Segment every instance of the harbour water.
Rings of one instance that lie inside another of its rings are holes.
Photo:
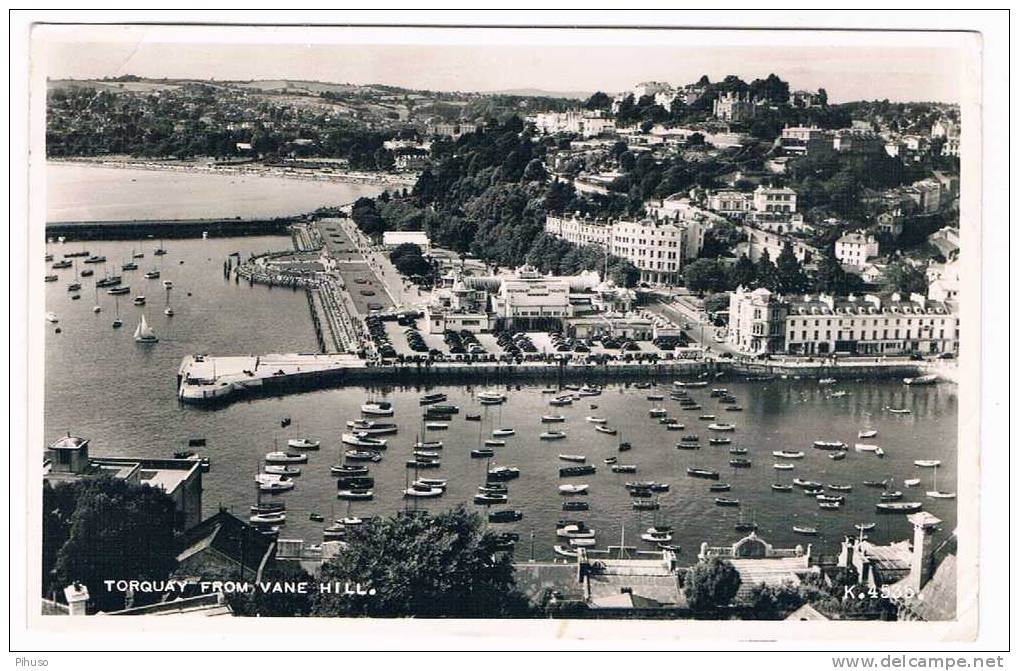
[[[329,389],[276,398],[245,399],[215,410],[177,404],[174,374],[182,356],[193,353],[237,354],[315,350],[315,341],[304,293],[223,279],[222,265],[230,251],[246,255],[290,245],[286,237],[168,241],[166,256],[153,256],[154,241],[88,243],[89,252],[104,254],[115,270],[137,250],[146,252],[137,271],[120,272],[133,291],[120,299],[121,329],[111,329],[115,300],[100,289],[101,313],[93,313],[92,278],[83,278],[82,300],[72,301],[66,288],[74,271],[59,270],[60,281],[47,284],[47,310],[57,314],[60,323],[47,325],[45,433],[50,440],[67,431],[91,438],[93,455],[167,457],[193,437],[207,438],[202,454],[212,458],[212,471],[203,478],[206,515],[223,505],[243,516],[256,497],[252,479],[265,453],[300,435],[322,440],[322,449],[310,452],[294,491],[282,495],[290,513],[281,536],[319,543],[323,524],[309,521],[310,512],[339,517],[348,513],[347,503],[335,500],[336,486],[328,468],[339,460],[341,434],[367,398],[386,399],[394,403],[400,433],[389,437],[384,460],[370,467],[376,481],[374,501],[351,505],[353,515],[389,514],[409,506],[435,510],[470,500],[484,476],[487,461],[468,456],[498,426],[516,429],[493,463],[520,467],[521,478],[510,483],[509,508],[524,511],[523,521],[492,527],[521,534],[517,557],[530,557],[529,532],[534,531],[534,558],[551,559],[557,519],[583,519],[598,532],[599,547],[618,543],[625,529],[626,544],[652,549],[637,537],[651,523],[674,525],[684,558],[692,560],[700,543],[729,544],[743,535],[732,528],[741,513],[759,523],[759,534],[780,547],[814,542],[816,550],[832,554],[855,522],[878,522],[871,536],[878,542],[906,538],[910,527],[903,516],[875,515],[878,490],[863,486],[863,481],[895,478],[889,489],[898,489],[955,528],[955,501],[926,499],[934,471],[912,466],[915,459],[940,459],[937,489],[955,492],[957,403],[954,385],[909,388],[896,381],[862,381],[823,386],[812,380],[715,381],[735,394],[744,412],[726,413],[705,388],[689,390],[704,409],[687,411],[668,398],[668,380],[652,390],[609,384],[601,396],[582,399],[571,407],[551,408],[539,385],[513,386],[506,405],[481,407],[476,400],[477,387],[441,388],[461,410],[446,431],[429,431],[428,440],[443,440],[442,468],[419,473],[450,480],[443,498],[408,502],[402,498],[414,439],[422,431],[419,397],[425,389]],[[793,477],[854,486],[841,511],[823,511],[800,491],[773,493],[772,482],[791,482]],[[737,425],[731,444],[750,448],[751,469],[730,469],[729,446],[709,446],[707,422],[696,418],[704,412]],[[875,427],[885,457],[851,451],[837,463],[809,445],[815,440],[840,440],[852,445],[860,428]],[[623,484],[631,479],[669,482],[657,514],[634,512]],[[734,487],[725,496],[741,499],[741,508],[718,508],[706,481],[686,477],[687,466],[715,469]],[[563,513],[556,485],[566,482],[590,484],[588,513]],[[557,454],[584,454],[599,470],[592,476],[559,480]],[[145,347],[130,338],[142,311],[161,340]],[[804,450],[793,471],[774,471],[772,450]],[[670,432],[647,414],[651,406],[662,405],[687,428]],[[637,474],[613,474],[602,461],[607,455],[638,466]],[[596,432],[585,416],[602,415],[620,431],[616,437]],[[686,434],[700,435],[700,450],[676,450],[675,443]],[[163,279],[172,280],[173,317],[164,317]],[[565,440],[541,442],[537,434],[551,427],[568,433]],[[794,535],[792,524],[816,526],[821,534],[813,538]],[[541,425],[541,414],[564,414],[565,424]],[[50,245],[57,258],[82,244]],[[133,306],[130,299],[141,292],[149,299],[146,308]],[[906,489],[901,480],[921,476],[921,486]],[[484,413],[482,423],[464,421],[466,413]],[[144,280],[144,271],[159,268],[161,279]],[[621,439],[633,443],[631,452],[617,453]],[[665,393],[666,401],[652,403],[647,394]],[[889,414],[888,408],[910,408],[911,414]],[[279,427],[283,416],[293,419],[288,429]]]
[[[280,536],[320,543],[323,523],[309,521],[310,512],[336,518],[348,514],[348,504],[336,500],[336,484],[328,468],[339,460],[341,434],[367,397],[392,401],[400,433],[389,437],[384,460],[370,467],[376,481],[374,501],[350,505],[351,515],[391,514],[408,506],[435,510],[470,500],[484,477],[487,462],[468,455],[496,427],[511,427],[516,431],[497,452],[494,464],[520,467],[522,477],[509,483],[509,508],[524,511],[523,521],[492,527],[521,534],[517,558],[533,557],[551,559],[557,519],[583,519],[598,532],[599,547],[620,542],[651,550],[638,536],[651,523],[672,525],[684,560],[693,561],[700,543],[729,544],[743,535],[732,528],[741,515],[758,523],[760,536],[780,547],[814,543],[817,552],[834,553],[843,534],[854,533],[853,523],[876,521],[871,537],[880,542],[906,538],[910,531],[904,516],[874,514],[879,492],[862,481],[894,478],[888,489],[899,489],[944,521],[945,535],[955,526],[956,501],[928,499],[934,471],[913,467],[916,459],[940,459],[937,489],[956,491],[957,388],[949,384],[910,388],[896,381],[858,381],[823,386],[812,380],[715,381],[735,394],[744,412],[728,413],[703,389],[689,391],[704,406],[702,411],[684,411],[676,401],[649,402],[648,393],[667,393],[672,380],[661,380],[653,391],[622,384],[608,385],[601,396],[582,399],[571,407],[550,408],[539,384],[513,386],[506,405],[483,408],[476,402],[477,387],[440,388],[460,410],[446,431],[430,431],[427,440],[443,440],[442,467],[420,475],[449,479],[448,491],[441,499],[406,501],[403,496],[414,439],[422,430],[419,397],[425,389],[345,387],[270,398],[248,398],[215,410],[177,403],[175,377],[182,356],[198,353],[226,355],[316,351],[316,341],[304,292],[226,280],[221,268],[230,253],[248,254],[291,248],[289,237],[248,238],[168,241],[166,256],[153,256],[156,240],[51,244],[48,249],[55,257],[84,248],[107,257],[106,264],[88,265],[96,276],[81,279],[81,300],[72,300],[67,288],[74,269],[52,271],[60,280],[46,285],[46,309],[60,320],[46,327],[45,433],[50,441],[67,431],[90,438],[94,455],[166,457],[196,436],[207,440],[200,453],[212,459],[212,471],[204,476],[204,511],[207,516],[223,505],[243,517],[256,497],[253,477],[266,453],[301,435],[323,441],[321,450],[311,452],[294,491],[280,495],[287,502],[288,520]],[[272,178],[218,176],[51,165],[50,216],[57,219],[252,216],[301,212],[378,191],[366,185],[329,185],[283,180],[284,195],[265,191]],[[796,477],[853,487],[840,511],[823,511],[800,491],[774,493],[769,485]],[[886,457],[852,451],[837,463],[809,445],[815,440],[841,440],[852,446],[860,429],[875,428]],[[729,446],[712,446],[703,412],[736,424],[732,445],[749,448],[750,469],[730,469]],[[634,479],[670,483],[657,513],[635,513],[623,483]],[[719,470],[740,508],[717,507],[707,481],[685,476],[690,466]],[[123,328],[113,330],[115,299],[100,288],[96,314],[93,281],[107,273],[123,275],[132,290],[118,301]],[[558,484],[590,484],[589,512],[564,514]],[[599,470],[592,476],[560,480],[558,454],[582,454]],[[136,345],[131,335],[143,312],[160,340],[154,345]],[[687,428],[671,432],[647,415],[651,405],[662,405]],[[791,471],[773,470],[773,449],[806,452]],[[602,415],[620,431],[616,437],[598,433],[585,416]],[[637,474],[614,474],[602,460],[610,455],[638,468]],[[700,436],[699,450],[676,450],[675,443],[687,433]],[[537,434],[550,428],[567,432],[565,440],[541,442]],[[817,526],[818,537],[796,536],[792,525]],[[541,425],[541,414],[564,414],[565,424]],[[119,269],[136,252],[145,252],[134,272]],[[170,299],[175,315],[166,318],[164,280],[171,280]],[[483,413],[483,423],[464,421],[465,413]],[[903,479],[922,477],[920,486],[905,489]],[[616,452],[621,439],[633,444],[630,452]],[[144,308],[131,304],[138,293],[148,298]],[[160,279],[145,280],[144,272],[158,268]],[[910,408],[911,414],[890,414],[888,408]],[[293,420],[285,430],[279,424],[284,416]]]
[[[363,195],[376,195],[382,187],[355,183],[303,180],[248,174],[195,172],[109,167],[94,164],[49,162],[47,166],[47,222],[74,221],[150,219],[196,219],[226,217],[253,218],[287,216],[306,213],[325,206],[337,206],[351,202]]]

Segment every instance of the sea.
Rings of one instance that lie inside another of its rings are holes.
[[[738,520],[757,522],[759,536],[779,549],[811,544],[814,554],[835,555],[844,535],[856,533],[854,523],[876,522],[871,539],[886,542],[911,537],[905,516],[874,514],[880,491],[863,485],[863,481],[891,479],[891,485],[941,519],[946,538],[956,525],[956,501],[926,498],[924,491],[934,488],[935,470],[914,467],[914,459],[938,459],[937,490],[956,491],[958,390],[950,383],[911,388],[896,380],[857,380],[822,386],[815,380],[778,378],[766,381],[714,380],[708,387],[689,391],[703,409],[686,411],[668,397],[672,379],[657,380],[654,389],[640,389],[628,383],[608,384],[601,395],[558,408],[549,407],[543,384],[438,387],[342,387],[281,396],[241,399],[216,409],[182,405],[176,401],[176,376],[182,357],[196,353],[218,355],[316,351],[316,344],[305,294],[225,279],[222,266],[229,256],[290,249],[288,236],[167,240],[165,256],[154,256],[154,240],[48,244],[55,257],[82,249],[107,256],[106,264],[90,265],[96,276],[82,279],[81,300],[72,300],[67,288],[75,269],[56,270],[60,281],[45,284],[46,308],[60,320],[46,326],[44,431],[49,442],[68,432],[91,439],[91,455],[167,457],[196,437],[207,440],[199,453],[212,459],[211,471],[203,476],[205,516],[225,508],[244,518],[257,497],[253,479],[267,452],[285,448],[288,438],[306,437],[321,441],[321,449],[311,452],[293,491],[281,495],[289,514],[280,536],[320,543],[323,527],[334,517],[384,515],[411,509],[438,511],[457,504],[485,513],[471,500],[489,465],[516,466],[522,475],[509,486],[508,508],[525,513],[518,523],[489,525],[492,530],[518,532],[517,559],[552,560],[557,520],[583,520],[597,532],[598,548],[621,544],[651,550],[639,537],[650,525],[672,525],[681,560],[694,562],[701,543],[728,546],[747,534],[733,529]],[[342,459],[341,435],[367,399],[393,402],[399,433],[388,437],[383,461],[369,466],[376,483],[372,502],[339,502],[329,467]],[[442,467],[418,475],[449,480],[444,497],[406,500],[401,493],[415,473],[405,467],[417,438],[442,441]],[[793,477],[854,486],[841,510],[825,511],[798,489],[787,493],[772,491],[771,483],[790,483]],[[424,430],[419,396],[439,390],[461,409],[445,430]],[[648,479],[669,484],[656,512],[633,511],[625,482]],[[493,460],[472,459],[468,453],[499,427],[515,430]],[[586,477],[559,479],[560,454],[584,455],[598,472]],[[588,495],[568,498],[589,502],[588,512],[563,512],[558,484],[589,484]],[[119,300],[93,288],[93,280],[109,272],[123,275],[133,291]],[[688,466],[716,470],[732,491],[719,495],[708,491],[710,481],[686,477]],[[816,440],[839,440],[851,445],[846,460],[834,461],[810,445]],[[131,335],[143,313],[159,338],[158,345],[136,345]],[[711,387],[725,387],[736,396],[743,412],[727,412],[709,393]],[[774,470],[774,450],[804,451],[791,471]],[[660,405],[686,426],[683,431],[668,431],[648,411]],[[498,388],[509,395],[504,406],[480,406],[477,393]],[[699,416],[707,412],[737,426],[732,433],[715,434]],[[730,469],[731,446],[747,447],[752,468]],[[603,460],[613,456],[638,468],[636,474],[614,474]],[[161,175],[176,185],[178,174],[146,171],[150,193],[158,194]],[[618,435],[599,434],[585,417],[603,416]],[[698,450],[676,450],[679,438],[693,433],[701,438]],[[851,449],[856,441],[881,445],[885,457]],[[565,440],[541,441],[540,431],[564,430]],[[137,252],[144,253],[135,272],[119,268]],[[540,424],[542,414],[565,414],[564,424]],[[716,495],[740,500],[739,507],[717,507]],[[818,536],[801,536],[792,526],[816,526]],[[730,437],[732,445],[708,445],[711,435]],[[184,216],[185,209],[164,209],[150,216]],[[874,439],[857,439],[858,430],[877,429]],[[903,479],[921,477],[921,485],[906,489]],[[144,271],[159,269],[160,279],[145,280]],[[132,305],[132,296],[146,295],[146,306]],[[630,452],[617,452],[621,440],[633,444]],[[464,420],[467,413],[483,415],[481,423]],[[664,394],[666,401],[648,401],[648,394]],[[162,314],[168,300],[175,313],[171,318]],[[326,523],[309,520],[313,512],[325,516]],[[117,312],[125,325],[111,328]],[[890,413],[888,408],[909,409],[909,414]],[[111,169],[97,168],[105,182]]]

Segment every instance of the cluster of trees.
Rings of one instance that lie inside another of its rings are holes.
[[[791,244],[786,243],[776,261],[772,261],[768,252],[764,252],[755,264],[746,255],[742,255],[734,264],[727,265],[715,258],[699,258],[685,267],[683,275],[686,286],[693,291],[701,293],[733,290],[737,287],[754,288],[762,287],[775,292],[789,294],[803,293],[811,287],[811,282],[793,251]],[[840,272],[842,268],[836,263]]]
[[[324,582],[358,584],[375,592],[367,596],[317,593],[312,598],[311,615],[334,617],[440,617],[489,618],[524,616],[531,610],[525,597],[516,590],[511,559],[506,553],[497,552],[495,536],[483,531],[480,517],[460,505],[437,515],[403,513],[362,525],[350,532],[349,546],[336,557],[323,565],[320,580]]]
[[[420,246],[412,243],[404,243],[395,247],[390,253],[390,260],[401,274],[407,277],[423,277],[431,274],[433,269],[431,264],[424,256]]]
[[[799,584],[785,583],[778,585],[770,585],[762,582],[751,586],[738,597],[742,583],[739,573],[730,562],[716,557],[697,564],[682,574],[682,587],[689,607],[697,617],[712,618],[735,616],[749,620],[780,620],[807,602],[833,617],[873,619],[894,617],[895,607],[891,600],[859,599],[843,599],[844,586],[857,585],[856,574],[852,568],[839,569],[829,574],[828,580],[819,574],[811,574],[803,577]]]
[[[353,207],[353,220],[365,233],[378,237],[384,230],[420,230],[426,232],[433,244],[462,253],[469,253],[502,266],[519,266],[530,260],[542,270],[569,272],[604,267],[605,255],[560,241],[554,242],[542,232],[548,212],[623,212],[627,208],[618,195],[591,201],[578,196],[570,184],[550,180],[542,162],[547,146],[536,141],[525,131],[519,118],[514,117],[504,122],[491,120],[475,132],[463,135],[454,142],[436,142],[432,148],[433,166],[423,171],[410,193],[397,198],[359,199]],[[610,276],[624,286],[634,286],[639,275],[633,265],[614,257],[609,259]]]
[[[42,555],[42,583],[44,596],[59,594],[66,585],[79,582],[87,586],[92,603],[98,610],[109,611],[122,609],[125,604],[125,594],[108,590],[103,581],[112,578],[128,578],[142,580],[161,580],[167,578],[176,566],[175,510],[172,499],[156,487],[137,485],[109,477],[101,477],[52,485],[44,484],[43,494]]]
[[[312,157],[346,158],[353,168],[363,170],[387,170],[393,166],[393,154],[382,145],[395,134],[388,131],[374,131],[321,115],[296,112],[288,107],[258,103],[252,111],[260,115],[250,128],[229,127],[235,115],[226,111],[229,106],[218,89],[200,84],[188,84],[167,95],[157,95],[128,91],[110,91],[87,88],[58,88],[48,93],[46,143],[48,156],[58,157],[115,154],[160,158],[168,157],[185,158],[200,156],[231,158],[251,154],[237,148],[237,143],[251,143],[254,154],[271,159],[290,154]],[[311,139],[311,144],[292,144],[298,138]]]

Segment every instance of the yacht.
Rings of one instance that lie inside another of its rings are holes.
[[[160,270],[152,270],[145,273],[144,276],[147,279],[160,279]]]
[[[443,393],[430,393],[432,394],[427,394],[419,398],[419,405],[425,405],[439,403],[447,400],[447,395]]]
[[[319,449],[321,441],[305,438],[288,439],[288,448],[299,449],[314,450]]]
[[[874,429],[869,429],[865,430],[858,431],[858,438],[871,438],[877,436],[878,431]]]
[[[611,435],[615,435],[618,431],[616,429],[608,426],[599,424],[595,426],[595,430],[605,434]]]
[[[143,295],[139,295],[133,298],[133,305],[140,306],[145,305],[146,301],[146,297]]]
[[[495,405],[502,404],[507,399],[506,395],[498,392],[480,392],[477,397],[479,401],[482,405]]]
[[[158,338],[152,328],[147,323],[143,313],[134,333],[134,340],[139,343],[146,344],[150,344],[158,342]]]
[[[566,418],[562,415],[544,415],[540,418],[542,423],[558,423],[565,422]]]
[[[779,458],[790,459],[801,459],[805,456],[804,452],[800,451],[778,450],[772,452],[772,455]]]
[[[941,463],[940,460],[917,460],[913,462],[917,467],[930,468],[935,468],[939,467]]]
[[[564,495],[581,494],[586,494],[590,486],[586,484],[564,484],[558,486],[559,493]]]
[[[494,437],[499,437],[510,436],[515,435],[515,430],[511,428],[501,428],[493,430],[492,435]]]
[[[735,430],[735,425],[726,423],[713,423],[708,425],[708,429],[713,431],[726,432],[730,432]]]
[[[547,431],[539,434],[539,440],[558,440],[566,438],[566,434],[561,431]]]

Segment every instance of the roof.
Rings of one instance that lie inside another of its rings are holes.
[[[786,616],[785,620],[806,621],[814,621],[831,620],[825,615],[808,603],[806,603]]]
[[[69,433],[50,444],[50,449],[77,449],[88,444],[90,440],[77,436],[73,436]]]
[[[182,562],[208,549],[212,549],[229,558],[251,572],[258,572],[266,555],[274,545],[273,541],[261,533],[254,527],[244,522],[228,512],[221,510],[215,515],[203,521],[186,531],[180,545],[181,550],[177,558],[178,562]]]
[[[912,549],[910,541],[906,540],[886,545],[876,545],[867,540],[859,543],[858,552],[862,552],[869,561],[879,583],[884,584],[894,583],[907,576],[910,572],[912,564]]]
[[[903,607],[916,616],[925,621],[941,621],[952,620],[956,619],[957,601],[957,559],[955,554],[950,554],[945,557],[931,578],[921,590],[919,596],[902,603]]]
[[[417,244],[420,243],[429,244],[429,239],[427,233],[422,231],[387,231],[383,233],[383,244],[388,245],[392,244],[413,243]]]
[[[538,562],[514,563],[514,574],[516,585],[532,602],[539,603],[546,588],[560,594],[560,599],[569,600],[583,600],[583,590],[577,578],[578,570],[576,560],[556,563]]]
[[[845,244],[861,244],[876,243],[875,239],[860,233],[847,233],[838,239],[836,243]]]
[[[628,575],[612,574],[608,575],[596,574],[589,575],[588,579],[590,592],[589,603],[594,608],[638,608],[685,607],[686,601],[679,587],[677,576],[673,574],[662,574],[660,567],[658,575],[626,574]]]
[[[746,559],[733,557],[727,559],[740,574],[741,582],[739,595],[747,594],[753,587],[761,583],[771,586],[780,586],[787,583],[798,585],[802,574],[819,572],[818,567],[805,567],[803,557],[757,558]]]

